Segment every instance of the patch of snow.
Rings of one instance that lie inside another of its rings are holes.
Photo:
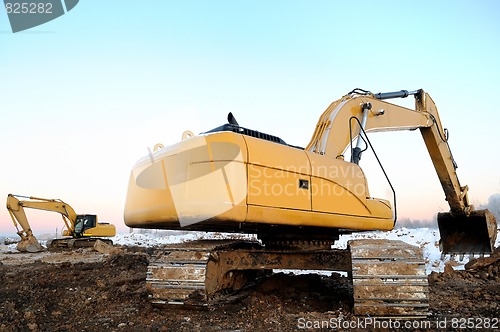
[[[399,228],[388,232],[378,231],[363,233],[357,233],[341,236],[340,240],[335,243],[334,248],[346,248],[348,241],[352,239],[361,239],[368,238],[377,239],[400,240],[409,244],[419,247],[423,249],[424,260],[426,265],[426,270],[427,274],[434,272],[443,272],[445,263],[451,260],[459,264],[453,267],[456,270],[464,269],[464,265],[470,260],[469,256],[460,257],[456,256],[451,257],[448,255],[442,259],[440,250],[439,249],[439,242],[440,236],[438,230],[433,228],[420,228],[416,229],[404,228]],[[497,236],[495,247],[500,246],[500,237]]]
[[[424,258],[427,273],[436,272],[443,272],[445,263],[452,260],[459,264],[454,269],[464,269],[464,265],[469,261],[470,257],[466,255],[462,258],[456,256],[452,258],[448,255],[442,259],[439,247],[439,230],[432,228],[418,228],[416,229],[403,227],[389,231],[378,231],[358,233],[341,236],[339,240],[335,243],[333,247],[343,249],[347,247],[347,242],[352,239],[377,239],[400,240],[423,249]],[[178,243],[202,239],[238,239],[255,240],[257,236],[245,234],[221,233],[176,231],[165,231],[153,232],[143,234],[139,233],[119,234],[112,238],[113,242],[118,245],[151,247],[165,245],[163,244]],[[16,244],[10,244],[2,247],[5,250],[16,252]],[[495,247],[500,246],[500,235],[496,241]],[[39,241],[42,245],[46,246],[46,241]],[[284,272],[286,272],[290,270],[278,270]],[[317,271],[325,274],[326,271]]]
[[[157,233],[150,233],[142,234],[138,233],[118,234],[115,237],[111,238],[114,244],[129,246],[145,246],[150,247],[164,245],[164,244],[179,243],[196,240],[207,239],[243,239],[247,240],[256,239],[256,236],[247,234],[219,233],[200,232],[172,231]]]

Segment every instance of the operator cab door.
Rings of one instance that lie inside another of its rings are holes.
[[[310,176],[310,163],[304,150],[291,147],[281,144],[246,136],[243,136],[246,142],[248,150],[248,197],[247,201],[248,205],[310,211],[311,209]]]
[[[364,173],[358,165],[340,160],[330,158],[314,153],[308,153],[312,166],[312,209],[317,212],[346,215],[363,216],[371,216],[370,210],[367,206],[368,189]]]
[[[77,236],[83,236],[83,233],[88,229],[96,227],[97,220],[97,216],[95,215],[78,215],[76,220],[75,225],[74,231]]]

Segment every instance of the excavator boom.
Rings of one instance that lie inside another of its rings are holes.
[[[480,254],[493,252],[497,234],[497,225],[495,217],[487,210],[474,210],[468,199],[468,185],[461,186],[456,171],[457,167],[448,144],[447,133],[442,127],[435,103],[428,94],[421,93],[416,95],[416,109],[429,112],[435,125],[419,128],[435,168],[450,208],[450,212],[438,213],[437,220],[441,238],[440,243],[442,254]]]
[[[497,225],[494,216],[487,210],[474,210],[468,199],[468,186],[461,186],[456,171],[457,167],[448,144],[447,132],[442,126],[436,106],[431,97],[422,90],[408,91],[404,90],[393,92],[373,94],[366,90],[357,89],[330,105],[320,118],[315,133],[306,150],[336,158],[342,155],[355,136],[363,136],[368,132],[398,130],[419,129],[445,194],[445,198],[450,207],[450,212],[438,214],[438,224],[441,236],[441,248],[443,254],[471,254],[492,253],[497,233]],[[397,98],[404,98],[410,95],[415,95],[415,109],[410,109],[386,102],[383,100]],[[362,128],[354,135],[347,124],[354,118],[358,119]],[[358,164],[361,157],[361,148],[357,146],[352,151],[352,161]]]
[[[17,230],[17,234],[21,237],[21,241],[17,245],[17,249],[22,252],[38,252],[43,251],[43,248],[33,234],[31,228],[24,210],[19,201],[14,195],[9,194],[7,200],[7,208],[14,224]],[[21,229],[18,229],[20,225]]]

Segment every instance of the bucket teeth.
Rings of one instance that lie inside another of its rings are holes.
[[[17,244],[16,249],[21,252],[32,252],[30,253],[40,252],[44,250],[44,249],[40,244],[36,238],[36,237],[32,235],[22,240]]]
[[[437,219],[441,238],[440,243],[440,248],[443,254],[460,255],[464,255],[489,254],[493,252],[497,234],[497,225],[495,217],[487,210],[476,210],[467,215],[463,214],[439,213]]]

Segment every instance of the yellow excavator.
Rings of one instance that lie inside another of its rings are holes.
[[[14,224],[18,231],[17,233],[21,238],[16,247],[20,252],[38,252],[44,250],[34,235],[25,212],[25,208],[27,208],[50,211],[60,213],[64,222],[66,228],[62,234],[66,237],[50,240],[49,249],[66,248],[88,247],[93,245],[97,239],[112,244],[112,240],[104,239],[100,237],[112,237],[116,235],[116,230],[114,225],[107,223],[99,223],[96,215],[88,214],[79,215],[75,213],[74,209],[68,204],[58,199],[50,199],[9,194],[7,198],[7,208]]]
[[[468,200],[468,187],[460,184],[449,145],[447,132],[442,126],[435,103],[423,90],[374,93],[360,89],[355,89],[330,105],[320,117],[310,143],[304,148],[288,145],[280,138],[240,126],[230,112],[227,124],[197,135],[185,131],[181,142],[165,147],[160,143],[134,165],[130,177],[124,215],[125,222],[128,227],[202,231],[215,231],[257,234],[258,242],[224,240],[220,241],[200,241],[170,245],[158,250],[148,269],[147,284],[153,304],[204,307],[215,305],[231,296],[220,296],[243,289],[273,269],[292,269],[346,271],[352,278],[354,293],[354,312],[358,315],[383,316],[424,317],[428,314],[428,294],[427,281],[421,249],[399,241],[375,240],[351,240],[347,250],[332,249],[332,245],[341,235],[355,232],[392,230],[396,221],[396,210],[389,200],[371,197],[360,162],[363,151],[372,147],[367,133],[378,131],[409,130],[419,129],[443,188],[450,212],[437,214],[443,254],[487,254],[492,252],[497,233],[496,220],[488,210],[475,210]],[[394,98],[404,98],[411,95],[415,97],[415,110],[385,101]],[[348,151],[351,160],[344,160]]]

